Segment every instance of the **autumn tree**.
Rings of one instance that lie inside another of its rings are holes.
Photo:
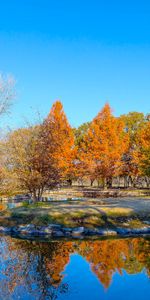
[[[108,184],[111,185],[112,177],[120,173],[120,168],[122,164],[122,157],[125,151],[127,146],[128,140],[127,134],[123,131],[124,125],[120,119],[113,116],[109,104],[106,104],[104,107],[92,121],[86,134],[85,135],[82,145],[81,154],[81,162],[83,159],[87,166],[86,171],[93,176],[99,180],[100,178],[103,182],[106,188]]]
[[[45,156],[49,157],[50,155],[57,166],[58,172],[62,180],[68,180],[71,184],[72,178],[73,180],[74,168],[75,149],[74,146],[74,136],[73,131],[70,125],[64,112],[62,103],[60,101],[56,101],[53,105],[48,116],[43,123],[42,127],[41,138],[41,139],[45,145]]]
[[[143,127],[147,121],[148,117],[145,117],[143,113],[135,112],[130,112],[127,114],[121,115],[120,118],[124,123],[124,128],[125,132],[127,132],[129,136],[129,141],[127,150],[123,158],[122,176],[124,176],[125,186],[126,187],[130,186],[128,185],[134,186],[136,183],[137,179],[140,174],[139,171],[139,167],[136,160],[134,158],[134,151],[137,146],[135,145],[138,143],[137,132],[139,132]]]
[[[133,160],[134,162],[137,166],[139,174],[148,177],[150,177],[150,121],[148,120],[144,125],[144,126],[137,131],[135,139],[135,146],[133,152]],[[147,177],[146,181],[149,188],[149,179]]]
[[[45,150],[44,145],[40,139],[41,126],[30,126],[32,127],[19,129],[9,134],[5,144],[5,158],[6,156],[5,168],[7,171],[7,176],[10,180],[12,182],[13,188],[28,192],[31,194],[34,200],[40,200],[45,187],[46,188],[50,188],[54,186],[58,183],[58,172],[51,155],[48,159],[45,156]]]
[[[61,103],[57,101],[52,108],[49,115],[42,125],[35,126],[31,126],[27,128],[18,129],[13,132],[11,132],[6,140],[4,149],[5,157],[6,183],[13,190],[20,190],[29,192],[32,196],[34,200],[39,200],[45,188],[49,189],[55,186],[62,181],[67,180],[71,180],[73,175],[73,168],[74,164],[73,162],[75,150],[74,147],[74,137],[72,129],[69,124],[66,117]]]

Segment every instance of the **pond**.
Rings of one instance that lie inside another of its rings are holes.
[[[87,299],[91,300],[108,299],[116,299],[129,299],[150,299],[150,239],[140,237],[136,238],[92,240],[58,240],[46,242],[42,241],[34,241],[17,239],[7,236],[0,236],[0,299],[4,299],[8,300],[15,299],[28,300],[33,299],[37,300],[46,299],[58,299],[65,300]]]
[[[13,208],[22,206],[22,202],[17,202],[13,201],[9,202],[11,201],[8,201],[4,202],[0,202],[0,211],[7,209],[13,209]]]

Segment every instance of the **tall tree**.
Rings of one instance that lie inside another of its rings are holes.
[[[86,162],[87,168],[89,171],[89,176],[92,171],[92,177],[95,173],[95,178],[100,179],[104,182],[105,188],[109,182],[111,186],[112,177],[120,173],[120,168],[122,164],[122,157],[126,149],[128,141],[128,135],[123,131],[124,125],[120,119],[113,116],[109,104],[106,104],[103,108],[93,120],[90,125],[89,129],[86,134],[82,145],[81,155],[82,159]]]
[[[41,137],[43,140],[43,142],[46,146],[46,151],[45,155],[50,156],[48,155],[52,156],[57,166],[60,175],[63,181],[65,179],[71,181],[73,176],[74,168],[75,149],[74,144],[74,136],[73,131],[70,125],[64,112],[62,103],[60,101],[56,101],[53,105],[48,116],[44,122],[42,126],[42,133]]]

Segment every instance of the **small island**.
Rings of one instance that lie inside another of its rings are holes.
[[[150,235],[150,201],[149,190],[135,190],[131,189],[125,190],[120,190],[114,189],[105,191],[95,188],[70,187],[66,188],[56,189],[47,195],[42,197],[41,201],[35,202],[28,200],[21,201],[19,196],[10,201],[10,206],[6,201],[6,204],[0,205],[1,210],[0,217],[0,232],[2,232],[9,235],[32,238],[47,239],[52,238],[95,238],[103,236],[133,236]],[[90,195],[93,194],[94,198],[86,195]]]

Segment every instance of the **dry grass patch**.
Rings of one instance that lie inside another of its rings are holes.
[[[105,214],[106,212],[106,215],[111,216],[117,216],[115,217],[122,216],[129,216],[133,215],[134,211],[133,213],[133,209],[129,208],[118,207],[114,207],[110,208],[111,207],[104,207],[106,208],[102,208],[102,210]]]

